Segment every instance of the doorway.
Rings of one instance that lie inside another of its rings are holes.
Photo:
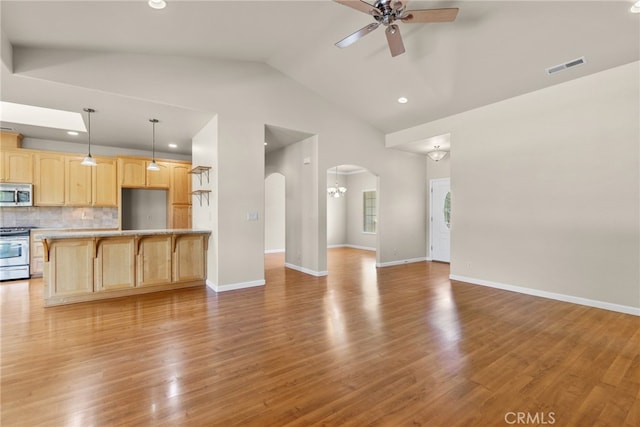
[[[444,178],[440,179],[432,179],[430,182],[430,219],[429,230],[431,259],[435,261],[450,262],[450,240],[451,218],[451,195],[450,178]]]

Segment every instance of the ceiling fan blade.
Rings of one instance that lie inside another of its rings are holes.
[[[445,8],[443,9],[434,9],[414,10],[406,11],[404,16],[400,19],[406,23],[419,23],[442,22],[450,22],[455,20],[458,12],[458,8]]]
[[[389,25],[385,31],[392,58],[405,52],[405,50],[400,32],[400,31],[397,25]]]
[[[349,7],[370,15],[381,15],[380,10],[368,3],[364,1],[360,0],[333,0],[336,2]]]
[[[377,22],[376,23],[372,23],[355,32],[336,43],[334,45],[340,48],[344,48],[354,43],[358,40],[371,32],[377,28],[381,24]]]

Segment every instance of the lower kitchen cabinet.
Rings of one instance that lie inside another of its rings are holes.
[[[140,239],[137,260],[137,286],[143,286],[156,285],[171,282],[172,276],[171,272],[172,262],[172,235],[162,235],[160,236],[145,236]]]
[[[205,236],[201,235],[182,235],[176,237],[174,261],[174,281],[196,280],[204,278],[205,266],[205,261],[204,254]]]
[[[60,298],[83,295],[93,292],[93,259],[94,241],[91,239],[65,239],[67,240],[53,242],[47,247],[45,243],[45,252],[49,252],[45,259],[54,259],[55,263],[48,263],[48,268],[44,270],[47,277],[55,279],[45,283],[45,292]]]
[[[131,288],[135,287],[135,274],[134,263],[129,261],[135,257],[135,240],[129,237],[117,238],[100,239],[96,242],[95,287],[96,292],[116,290]]]

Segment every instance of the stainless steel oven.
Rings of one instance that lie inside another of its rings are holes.
[[[2,227],[0,230],[0,280],[6,280],[30,278],[29,261],[29,231],[30,227]]]
[[[14,207],[33,206],[33,188],[32,184],[6,183],[0,183],[0,207]]]

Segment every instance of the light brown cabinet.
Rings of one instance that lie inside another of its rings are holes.
[[[40,206],[60,206],[65,204],[65,156],[58,153],[38,152],[34,157],[35,169],[34,194],[35,205]]]
[[[2,150],[0,153],[0,182],[19,183],[33,183],[33,153],[25,150]]]
[[[136,158],[118,157],[118,181],[121,187],[146,187],[146,163],[145,159]]]
[[[172,235],[159,235],[155,236],[148,236],[142,237],[138,243],[137,266],[137,277],[136,286],[143,286],[156,285],[171,282],[172,276]]]
[[[100,157],[95,159],[97,164],[95,167],[92,167],[92,205],[106,207],[117,207],[118,188],[117,183],[117,164],[115,159],[111,158],[102,158]]]
[[[41,230],[44,264],[44,301],[47,306],[102,299],[173,289],[205,285],[207,267],[206,262],[210,232],[178,231],[173,232],[133,231],[59,232]]]
[[[90,206],[92,201],[92,189],[91,180],[93,167],[82,165],[83,157],[77,157],[65,156],[65,170],[66,174],[65,185],[65,204],[72,206]]]
[[[186,163],[184,164],[174,164],[172,168],[171,195],[171,203],[175,204],[190,205],[191,203],[191,197],[192,177],[190,173],[191,167],[191,163]]]
[[[171,185],[171,164],[166,162],[156,161],[156,163],[159,167],[159,170],[155,171],[146,170],[146,187],[151,188],[164,188],[168,189]],[[147,165],[152,162],[148,161],[147,160],[146,164]]]
[[[49,255],[49,259],[55,259],[56,263],[48,263],[48,271],[45,271],[45,275],[49,277],[60,278],[66,278],[63,280],[54,280],[45,290],[45,294],[53,297],[60,298],[84,295],[93,291],[93,257],[94,242],[90,239],[68,239],[54,242],[48,247]]]
[[[116,163],[115,159],[94,157],[97,166],[86,166],[81,164],[84,157],[72,156],[65,156],[65,169],[66,175],[65,204],[71,206],[109,206],[113,207],[117,206]]]
[[[129,237],[100,239],[96,243],[95,282],[95,292],[101,292],[126,289],[136,287],[134,263],[130,261],[135,259],[135,240]]]
[[[171,215],[171,228],[176,229],[188,229],[192,227],[192,209],[191,205],[175,205],[175,204],[171,206],[170,217]]]
[[[180,235],[176,237],[174,261],[174,275],[173,280],[177,282],[193,280],[201,280],[205,278],[205,239],[209,236],[194,234],[192,235]]]
[[[29,246],[30,254],[30,277],[41,277],[43,273],[44,258],[43,257],[43,246],[40,240],[40,235],[33,229],[30,234],[30,248]]]

